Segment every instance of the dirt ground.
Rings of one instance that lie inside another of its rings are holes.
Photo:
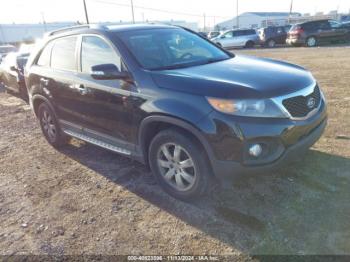
[[[282,254],[350,254],[350,47],[323,47],[314,49],[298,48],[284,48],[256,50],[235,50],[234,52],[285,60],[307,67],[318,80],[328,100],[329,124],[325,134],[301,161],[278,172],[263,175],[241,176],[224,188],[218,187],[211,198],[207,197],[194,203],[184,203],[171,198],[162,191],[145,167],[124,157],[75,140],[60,151],[55,150],[47,144],[29,107],[21,99],[0,91],[0,255],[29,254],[71,255],[84,254],[124,255],[135,254],[223,254],[227,255]]]

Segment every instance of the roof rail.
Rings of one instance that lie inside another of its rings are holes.
[[[47,34],[47,36],[51,36],[60,33],[72,31],[86,28],[87,29],[91,28],[92,29],[107,29],[105,26],[101,25],[91,24],[93,25],[87,24],[85,25],[79,25],[75,26],[67,27],[52,31]]]

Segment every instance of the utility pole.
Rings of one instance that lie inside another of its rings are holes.
[[[293,0],[291,0],[290,10],[289,15],[288,23],[290,24],[291,23],[290,20],[291,22],[291,17],[293,10]]]
[[[132,18],[132,22],[135,24],[134,10],[133,0],[131,0],[131,4]]]
[[[239,0],[236,0],[236,20],[237,24],[236,25],[238,29],[239,27]]]
[[[83,0],[85,15],[86,19],[86,23],[89,24],[89,21],[87,9],[85,0]]]
[[[47,28],[45,19],[44,12],[41,12],[42,20],[44,28],[44,31],[47,32]]]

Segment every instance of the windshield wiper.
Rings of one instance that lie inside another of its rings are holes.
[[[194,63],[187,63],[183,64],[177,64],[165,66],[164,66],[159,67],[155,68],[150,69],[156,71],[159,70],[167,70],[176,69],[189,67],[194,65]]]
[[[184,68],[188,67],[201,65],[213,63],[218,62],[225,60],[230,59],[230,57],[228,58],[213,58],[200,61],[195,61],[187,63],[177,64],[176,64],[165,66],[154,68],[150,69],[155,71],[162,70],[167,70]]]

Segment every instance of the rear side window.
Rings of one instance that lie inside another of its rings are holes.
[[[303,25],[302,26],[304,30],[316,30],[317,27],[315,22],[311,22],[313,23],[307,23]]]
[[[52,49],[51,60],[51,67],[55,69],[74,71],[76,70],[76,62],[75,53],[76,47],[77,37],[65,37],[67,38],[62,38],[55,41]]]
[[[84,36],[82,41],[81,62],[82,73],[90,73],[92,66],[104,64],[112,64],[116,65],[119,70],[121,70],[121,59],[119,55],[112,49],[112,47],[99,37],[91,36]]]
[[[52,46],[52,42],[46,45],[46,46],[41,53],[41,54],[38,60],[37,65],[42,66],[44,66],[49,67],[50,65],[51,52]]]
[[[323,21],[318,24],[318,28],[325,30],[330,29],[331,28],[329,22],[327,21]]]
[[[252,35],[256,34],[256,31],[254,30],[246,30],[245,33],[245,35]]]

